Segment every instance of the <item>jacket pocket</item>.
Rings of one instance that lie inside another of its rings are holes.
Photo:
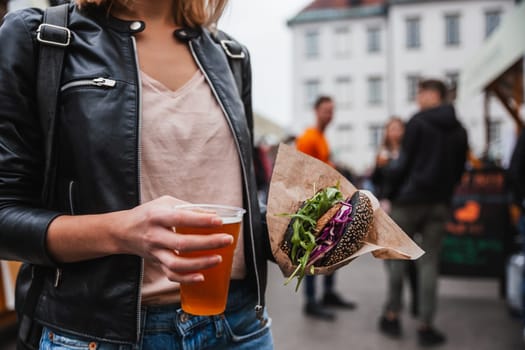
[[[87,87],[102,88],[115,88],[117,81],[112,79],[101,77],[97,77],[95,78],[91,78],[75,80],[68,82],[61,86],[60,91],[62,93],[73,88]]]

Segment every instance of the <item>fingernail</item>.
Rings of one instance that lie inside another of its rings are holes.
[[[222,256],[220,255],[215,255],[212,259],[213,262],[218,264],[219,263],[223,262],[222,261]]]
[[[232,244],[234,240],[233,237],[234,236],[228,235],[224,235],[223,239],[223,243],[226,244]]]
[[[215,217],[213,218],[212,219],[212,223],[213,225],[217,225],[218,226],[223,225],[223,221],[221,217]]]
[[[195,282],[203,282],[204,280],[204,276],[202,275],[196,275],[192,277],[192,281]]]

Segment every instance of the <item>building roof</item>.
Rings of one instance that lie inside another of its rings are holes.
[[[301,12],[316,9],[341,8],[358,7],[362,6],[371,5],[384,4],[387,0],[359,0],[355,1],[349,0],[315,0],[305,7]]]
[[[296,24],[303,23],[322,21],[336,20],[350,18],[364,17],[385,15],[387,7],[387,0],[314,0],[302,10],[298,14],[288,21],[288,25],[292,26]]]

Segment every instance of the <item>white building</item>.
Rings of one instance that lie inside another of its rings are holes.
[[[451,84],[455,84],[462,67],[482,45],[486,38],[497,26],[505,14],[515,6],[515,0],[316,0],[288,22],[293,34],[293,132],[298,133],[314,122],[312,102],[318,94],[327,94],[335,97],[336,113],[333,123],[327,132],[335,160],[363,173],[373,165],[377,147],[382,138],[382,126],[390,116],[397,115],[407,119],[418,110],[414,100],[418,78],[439,78]],[[480,154],[484,147],[483,100],[481,96],[465,106],[457,105],[458,115],[468,129],[471,146],[476,154]],[[490,106],[493,140],[492,155],[501,158],[505,146],[501,140],[502,136],[512,131],[513,123],[498,102],[494,101]]]

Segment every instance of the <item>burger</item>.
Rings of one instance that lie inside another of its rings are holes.
[[[305,274],[314,274],[314,267],[326,267],[334,265],[350,257],[361,248],[373,220],[373,210],[371,201],[367,195],[360,191],[356,191],[351,197],[345,199],[337,186],[331,186],[318,191],[314,196],[304,201],[296,213],[288,214],[291,218],[280,247],[288,256],[293,264],[297,266],[286,283],[297,277],[297,290]]]

